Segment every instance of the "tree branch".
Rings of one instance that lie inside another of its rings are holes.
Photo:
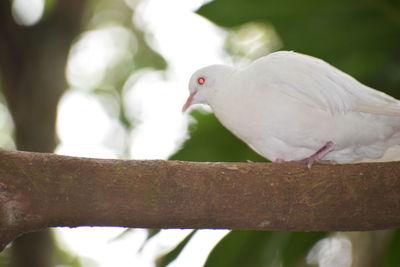
[[[81,158],[46,154],[0,150],[0,249],[22,233],[56,226],[111,226],[157,228],[208,228],[291,231],[359,231],[392,228],[400,226],[400,164],[395,162],[342,165],[315,165],[310,172],[305,166],[292,163],[208,163],[153,160],[149,161],[97,159]]]

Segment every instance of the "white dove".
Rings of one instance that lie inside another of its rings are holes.
[[[347,163],[361,161],[379,161],[390,147],[400,144],[400,101],[390,96],[362,84],[350,76],[321,60],[310,56],[288,51],[280,51],[261,58],[244,68],[236,68],[224,65],[214,65],[203,68],[195,72],[190,79],[189,86],[190,95],[182,109],[183,113],[192,104],[208,104],[221,123],[258,153],[274,162],[295,161],[303,161],[310,169],[314,162]]]

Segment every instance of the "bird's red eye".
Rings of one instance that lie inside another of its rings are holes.
[[[198,80],[198,84],[203,85],[205,82],[205,78],[201,77],[199,78],[198,78],[197,82]]]

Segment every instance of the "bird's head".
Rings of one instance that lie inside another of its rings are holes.
[[[197,70],[191,77],[189,83],[189,91],[190,95],[182,108],[182,112],[185,112],[191,105],[196,104],[209,104],[210,99],[215,95],[217,89],[224,85],[220,82],[224,81],[233,72],[234,68],[229,66],[223,65],[213,65]]]

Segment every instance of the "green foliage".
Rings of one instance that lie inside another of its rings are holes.
[[[226,236],[219,243],[210,254],[204,267],[243,267],[241,266],[253,267],[264,266],[262,267],[275,266],[280,266],[280,261],[285,266],[292,266],[304,260],[307,252],[316,242],[326,235],[325,233],[301,233],[279,232],[245,231],[232,231]]]
[[[7,247],[6,247],[4,251],[2,251],[0,258],[0,267],[6,267],[10,265],[11,257],[11,247],[9,246]]]
[[[139,247],[139,252],[141,252],[145,246],[149,241],[151,239],[155,236],[157,236],[161,231],[161,229],[147,229],[147,236],[145,240],[143,242],[140,248]],[[127,229],[130,230],[136,230],[131,228],[132,229]]]
[[[72,255],[71,252],[65,250],[60,248],[57,245],[55,255],[55,262],[57,266],[81,267],[85,266],[84,265],[83,262],[87,263],[85,264],[91,263],[94,267],[96,263],[91,260],[91,259]]]
[[[400,266],[400,230],[395,230],[397,231],[394,231],[391,237],[391,239],[388,245],[384,255],[384,262],[383,266],[386,267],[395,267]]]
[[[164,267],[176,259],[187,244],[192,238],[197,231],[195,230],[194,230],[186,237],[173,249],[164,255],[163,255],[157,259],[157,267]]]
[[[44,7],[43,18],[42,16],[41,21],[45,21],[46,20],[48,16],[52,14],[54,9],[58,3],[58,0],[44,0]]]
[[[146,242],[151,239],[151,238],[155,236],[159,233],[160,233],[161,230],[159,229],[147,229],[147,233],[148,231],[146,239],[144,242]]]
[[[324,238],[328,233],[318,232],[309,233],[301,232],[296,232],[294,233],[289,233],[289,236],[286,241],[280,249],[282,262],[283,262],[283,266],[294,266],[300,261],[304,261],[305,257],[314,244],[322,238]],[[282,234],[281,232],[277,234]]]
[[[274,26],[283,43],[283,49],[309,54],[324,59],[373,87],[380,89],[398,97],[400,96],[400,56],[398,48],[400,44],[400,2],[389,1],[359,0],[353,1],[339,0],[335,1],[319,0],[300,1],[292,0],[266,0],[216,0],[201,7],[197,12],[219,25],[230,28],[254,21],[266,22]]]
[[[233,267],[238,266],[246,266],[250,267],[263,266],[269,266],[274,260],[277,252],[274,246],[270,249],[270,242],[273,237],[273,232],[243,231],[232,231],[220,241],[210,254],[204,267],[229,266]]]
[[[244,143],[223,127],[213,114],[207,114],[197,111],[193,111],[192,115],[197,122],[190,127],[190,139],[186,141],[182,150],[178,151],[171,159],[176,160],[201,161],[225,161],[229,162],[250,160],[251,161],[267,161],[265,159],[253,151]]]

